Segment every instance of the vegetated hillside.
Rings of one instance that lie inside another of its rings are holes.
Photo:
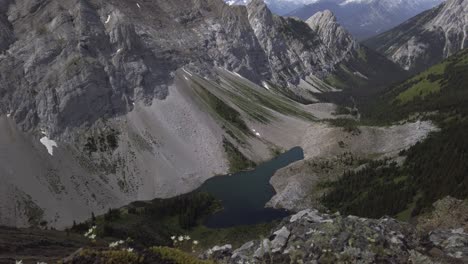
[[[465,220],[468,215],[468,200],[463,201],[448,197],[434,203],[434,211],[418,218],[417,226],[390,218],[370,219],[338,214],[325,214],[313,209],[302,210],[296,214],[274,223],[216,229],[207,228],[201,225],[203,218],[219,209],[219,204],[209,195],[202,193],[193,193],[169,199],[158,199],[146,202],[136,202],[122,208],[110,210],[102,216],[92,216],[88,221],[74,225],[72,229],[64,231],[5,228],[0,226],[0,263],[16,263],[20,261],[28,263],[119,264],[155,263],[180,264],[247,263],[298,263],[310,261],[318,261],[328,263],[357,263],[360,259],[367,263],[432,263],[428,260],[444,263],[466,263],[468,256],[467,246],[468,236],[460,227],[467,226]]]
[[[210,261],[199,261],[196,256],[214,245],[225,243],[230,243],[234,246],[239,246],[246,242],[268,234],[278,222],[264,223],[255,225],[213,229],[204,226],[203,222],[205,218],[221,209],[219,201],[209,194],[200,192],[194,192],[167,199],[158,199],[135,202],[120,208],[110,209],[103,215],[91,214],[87,220],[82,222],[75,221],[72,226],[64,231],[44,230],[46,227],[26,229],[0,227],[0,263],[14,263],[21,260],[25,263],[103,263],[127,264],[132,263],[162,263],[181,264],[195,263],[215,264]]]
[[[386,32],[365,41],[364,44],[372,48],[385,55],[405,69],[413,73],[417,73],[443,60],[468,46],[467,30],[468,24],[468,18],[466,15],[468,11],[468,0],[448,0],[440,5],[422,13],[412,18],[398,26]]]
[[[384,91],[380,97],[375,101],[363,106],[365,116],[372,120],[395,121],[404,119],[416,114],[437,120],[443,125],[449,123],[454,120],[464,120],[463,116],[468,110],[468,105],[465,103],[468,97],[468,50],[463,50],[438,64],[433,66],[425,71],[412,77],[405,81]],[[441,117],[453,117],[450,119],[444,119]]]
[[[467,133],[468,129],[468,90],[468,50],[464,50],[441,63],[386,91],[378,101],[369,104],[367,108],[363,108],[363,117],[366,122],[383,123],[416,119],[430,119],[437,123],[442,130],[433,133],[424,141],[399,154],[406,158],[401,167],[389,160],[371,163],[361,170],[346,172],[339,181],[327,183],[333,190],[323,197],[323,202],[330,208],[346,213],[375,217],[379,217],[386,214],[396,215],[404,219],[419,214],[429,207],[436,200],[448,195],[463,199],[468,197],[468,165],[467,161],[468,145]]]

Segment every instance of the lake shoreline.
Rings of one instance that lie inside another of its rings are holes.
[[[224,228],[245,225],[252,225],[264,223],[283,218],[290,215],[290,211],[282,209],[267,208],[265,204],[277,193],[269,181],[276,171],[293,163],[304,159],[304,153],[303,149],[299,147],[295,147],[264,163],[260,164],[252,170],[226,174],[217,176],[209,179],[200,187],[194,192],[206,192],[213,196],[221,202],[223,209],[214,213],[206,218],[203,224],[210,228]]]

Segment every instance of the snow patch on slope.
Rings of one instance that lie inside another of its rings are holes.
[[[47,149],[48,153],[52,156],[53,156],[53,148],[56,147],[56,148],[58,147],[57,143],[53,140],[50,139],[46,136],[45,136],[41,138],[40,141]]]

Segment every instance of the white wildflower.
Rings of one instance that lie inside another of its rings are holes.
[[[23,261],[21,260],[17,260],[16,259],[15,264],[23,264]]]
[[[127,251],[129,252],[133,252],[135,250],[132,248],[128,248]]]
[[[111,248],[114,248],[118,246],[123,244],[125,242],[122,240],[118,241],[116,241],[109,244],[110,249]]]
[[[191,239],[190,236],[186,235],[185,237],[184,235],[184,239],[188,241],[189,240]]]
[[[171,240],[175,240],[176,238],[176,236],[171,236]]]
[[[194,240],[193,243],[194,245],[198,245],[200,243],[196,240]]]
[[[178,239],[179,241],[183,241],[184,239],[184,237],[183,236],[179,236]]]

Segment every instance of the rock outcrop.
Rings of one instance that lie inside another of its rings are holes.
[[[321,213],[315,210],[307,209],[292,216],[281,223],[277,231],[273,232],[270,237],[259,241],[251,241],[236,250],[208,251],[202,257],[218,260],[224,263],[359,263],[465,263],[468,259],[468,235],[463,229],[449,230],[436,230],[420,235],[412,225],[400,222],[388,217],[380,219],[370,219],[351,216],[332,215]]]
[[[249,21],[255,34],[267,56],[274,80],[284,85],[292,84],[297,85],[300,80],[313,73],[317,75],[327,74],[331,72],[336,63],[327,59],[328,51],[309,27],[305,23],[291,19],[283,18],[272,14],[263,0],[253,0],[247,6]]]
[[[433,206],[432,211],[426,214],[421,215],[417,220],[417,227],[424,232],[429,232],[436,229],[457,229],[461,228],[468,231],[468,200],[459,200],[452,197],[447,197],[434,203]]]
[[[468,0],[447,0],[446,2],[407,21],[397,27],[379,35],[366,41],[364,43],[382,53],[405,69],[412,72],[417,72],[425,69],[429,66],[435,64],[461,50],[468,46]]]
[[[347,59],[347,56],[351,56],[353,51],[360,49],[359,45],[347,31],[338,23],[336,18],[332,12],[328,10],[322,12],[318,12],[305,21],[318,35],[327,48],[334,56],[335,60],[339,61]]]

